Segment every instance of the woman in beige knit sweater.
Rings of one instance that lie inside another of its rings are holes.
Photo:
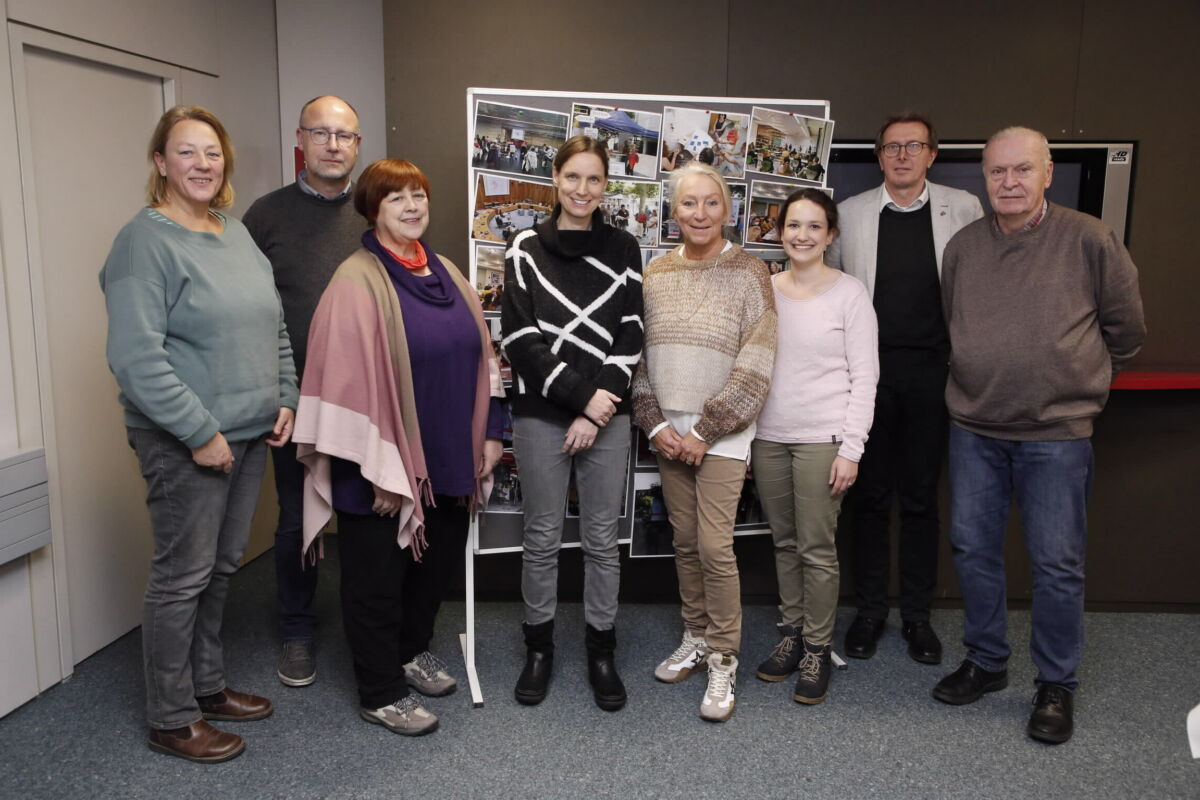
[[[740,583],[733,548],[733,527],[757,416],[768,391],[776,347],[776,317],[767,265],[724,238],[723,228],[731,213],[730,191],[721,175],[710,166],[693,162],[671,173],[671,214],[681,229],[684,245],[651,262],[644,272],[645,345],[633,385],[635,419],[656,449],[665,502],[674,534],[675,555],[685,628],[680,646],[655,669],[655,678],[665,682],[681,682],[695,671],[708,669],[709,678],[699,715],[709,721],[725,721],[732,713],[741,627]]]

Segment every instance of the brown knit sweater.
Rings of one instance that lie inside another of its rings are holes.
[[[645,336],[643,355],[633,380],[634,415],[636,424],[648,433],[665,420],[662,409],[702,414],[694,430],[708,443],[742,430],[755,420],[766,398],[774,363],[777,321],[768,269],[760,260],[734,244],[714,259],[695,261],[682,257],[682,247],[652,261],[644,272]]]
[[[1020,441],[1072,440],[1092,436],[1093,422],[1104,407],[1113,375],[1138,352],[1146,333],[1137,270],[1127,250],[1111,229],[1095,218],[1051,203],[1044,219],[1033,229],[1002,236],[994,230],[991,214],[963,228],[948,244],[943,260],[942,291],[952,350],[946,400],[951,420],[961,428],[987,437]]]

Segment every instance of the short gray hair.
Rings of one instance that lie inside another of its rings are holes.
[[[704,176],[713,180],[719,188],[722,195],[726,218],[732,211],[732,197],[728,185],[721,174],[712,166],[693,160],[673,171],[670,176],[669,185],[670,197],[669,214],[673,218],[677,208],[679,188],[685,180],[694,177]]]
[[[1044,165],[1048,167],[1052,160],[1047,137],[1039,131],[1025,126],[1009,126],[994,133],[988,140],[985,146],[985,150],[999,139],[1012,135],[1028,135],[1036,139],[1043,155]]]

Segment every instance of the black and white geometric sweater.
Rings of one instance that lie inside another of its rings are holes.
[[[582,413],[597,389],[604,388],[622,398],[617,413],[630,411],[629,387],[643,344],[642,259],[636,239],[604,223],[597,210],[590,231],[559,230],[555,224],[560,208],[535,227],[514,234],[506,251],[504,288],[501,306],[502,344],[516,376],[513,413],[567,423]]]

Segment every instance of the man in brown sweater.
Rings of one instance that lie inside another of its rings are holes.
[[[964,602],[964,663],[934,687],[932,696],[950,704],[966,704],[1007,686],[1006,602],[1003,543],[1011,498],[1015,493],[1033,572],[1031,656],[1038,670],[1035,706],[1026,731],[1032,738],[1051,743],[1065,742],[1073,733],[1073,700],[1082,645],[1086,503],[1093,473],[1092,425],[1105,403],[1113,376],[1140,348],[1145,332],[1136,266],[1116,234],[1099,220],[1044,200],[1054,170],[1045,136],[1028,128],[1007,128],[992,136],[984,151],[984,172],[993,214],[964,227],[948,244],[943,261],[942,298],[951,341],[950,373],[945,396],[950,416],[951,541]]]

